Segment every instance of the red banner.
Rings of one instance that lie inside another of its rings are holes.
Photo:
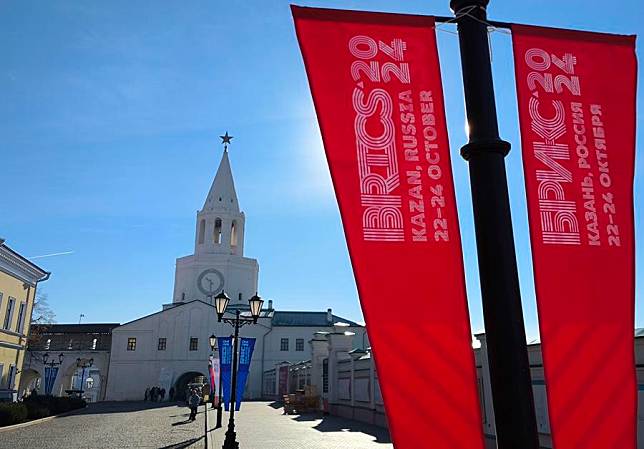
[[[636,62],[633,36],[620,36],[522,26],[512,26],[523,155],[535,280],[551,431],[556,449],[636,448],[636,382],[634,360],[634,255],[633,190],[635,134]]]
[[[458,222],[451,169],[433,17],[356,12],[293,7],[293,14],[342,219],[362,307],[374,353],[391,434],[396,449],[483,449],[482,428],[466,298]]]

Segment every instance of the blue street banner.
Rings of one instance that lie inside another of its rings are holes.
[[[231,386],[232,352],[232,337],[218,337],[218,344],[220,361],[221,377],[223,394],[224,409],[228,412],[231,395]]]
[[[46,365],[44,372],[44,391],[45,395],[50,395],[52,392],[53,386],[58,373],[59,367],[47,367]]]
[[[239,360],[236,391],[236,399],[235,410],[239,411],[249,371],[251,361],[256,339],[254,338],[240,338],[240,345]]]

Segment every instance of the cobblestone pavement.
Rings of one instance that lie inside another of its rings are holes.
[[[204,407],[200,407],[196,422],[186,422],[189,412],[188,407],[165,403],[163,405],[144,402],[106,402],[104,403],[90,404],[87,408],[66,416],[12,430],[0,431],[0,449],[101,449],[114,448],[123,449],[128,448],[153,449],[202,449],[204,445]]]
[[[241,411],[235,414],[237,440],[241,449],[393,449],[387,430],[354,421],[331,416],[309,415],[282,415],[282,408],[275,408],[268,402],[247,402],[242,404]],[[210,431],[210,440],[209,449],[221,448],[228,421],[228,414],[224,412],[223,427]],[[209,427],[214,427],[216,420],[215,411],[209,411],[208,420]]]
[[[143,402],[108,402],[91,404],[87,408],[66,416],[16,429],[0,431],[0,449],[132,449],[201,449],[205,448],[204,429],[204,407],[200,407],[196,422],[187,422],[188,408],[172,404],[154,404]],[[386,429],[336,417],[315,415],[282,415],[282,408],[275,408],[268,402],[246,402],[236,416],[237,439],[242,449],[394,449]],[[224,413],[224,428],[209,431],[209,449],[221,448],[229,414]],[[209,428],[215,427],[216,413],[211,410],[208,415]]]

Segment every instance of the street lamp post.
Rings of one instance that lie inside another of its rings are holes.
[[[65,355],[61,352],[58,356],[58,363],[54,360],[49,361],[49,353],[47,353],[43,354],[42,359],[43,357],[43,365],[48,366],[53,368],[53,367],[57,366],[62,365],[64,356]]]
[[[89,361],[83,361],[81,358],[77,358],[77,367],[82,369],[81,373],[80,394],[79,392],[80,398],[82,398],[84,391],[84,380],[85,369],[90,367],[93,366],[93,362],[94,362],[93,358],[89,359]]]
[[[216,424],[215,428],[221,428],[222,426],[222,371],[220,366],[219,370],[218,395],[217,413]],[[209,338],[210,345],[213,352],[214,355],[215,350],[218,354],[217,341],[216,337],[213,333]],[[214,405],[214,398],[215,396],[213,391],[213,407]]]
[[[238,349],[239,328],[247,324],[256,324],[264,301],[256,294],[249,300],[251,314],[251,318],[247,317],[242,317],[239,308],[235,312],[235,318],[223,318],[230,299],[223,291],[215,297],[215,306],[218,317],[218,322],[224,322],[230,324],[234,327],[234,345],[233,349],[231,397],[231,409],[227,431],[222,449],[238,449],[239,445],[236,439],[234,417],[236,398],[237,377]]]
[[[455,14],[458,27],[469,141],[460,151],[469,164],[470,177],[483,309],[488,350],[489,364],[498,448],[538,449],[539,442],[522,310],[504,158],[510,150],[510,143],[503,140],[499,136],[490,57],[486,10],[489,0],[451,0],[450,5]]]

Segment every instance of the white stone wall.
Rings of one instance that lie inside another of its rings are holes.
[[[231,255],[211,254],[204,253],[178,258],[176,264],[173,302],[180,302],[184,293],[186,302],[198,299],[206,302],[210,300],[198,289],[197,282],[200,273],[207,269],[213,268],[218,270],[224,276],[224,289],[231,299],[231,304],[238,303],[240,292],[243,304],[248,304],[247,300],[258,291],[258,279],[259,267],[258,262],[254,259]]]
[[[147,387],[158,385],[168,390],[183,373],[195,371],[207,376],[207,362],[210,352],[208,337],[213,333],[218,336],[231,335],[233,326],[223,323],[218,323],[214,308],[200,301],[194,301],[137,320],[114,329],[112,335],[112,351],[109,377],[106,396],[108,400],[141,400]],[[271,318],[260,318],[258,324],[243,326],[240,331],[240,336],[257,338],[245,394],[246,399],[256,399],[262,396],[262,373],[282,361],[295,362],[311,358],[311,348],[309,343],[316,331],[332,331],[333,327],[271,327]],[[348,328],[358,334],[354,340],[362,345],[364,328]],[[198,351],[189,351],[190,337],[198,337],[199,343]],[[137,338],[135,351],[127,351],[127,340],[132,337]],[[165,351],[157,350],[159,337],[166,337],[167,347]],[[289,338],[289,351],[280,351],[281,338]],[[296,351],[296,338],[304,338],[304,351]]]
[[[77,369],[77,358],[81,358],[85,363],[93,358],[92,372],[98,372],[97,387],[100,391],[86,392],[91,394],[91,396],[97,400],[104,400],[106,389],[106,383],[109,373],[110,352],[106,351],[79,350],[59,351],[31,351],[26,355],[23,367],[23,372],[27,374],[21,381],[18,395],[22,396],[27,388],[33,387],[32,382],[36,377],[40,377],[41,386],[38,394],[44,394],[44,366],[42,362],[42,357],[44,353],[49,353],[49,359],[58,362],[58,356],[61,352],[64,356],[62,365],[59,365],[58,373],[52,389],[52,394],[56,396],[66,396],[65,390],[72,389],[72,378]]]

